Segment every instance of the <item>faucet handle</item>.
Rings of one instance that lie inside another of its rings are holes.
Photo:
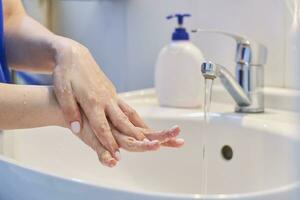
[[[236,52],[236,56],[235,60],[237,63],[244,64],[259,65],[263,65],[266,63],[267,57],[267,50],[266,46],[254,40],[252,40],[245,36],[238,34],[223,31],[210,29],[195,29],[191,31],[194,33],[212,33],[221,34],[232,38],[236,41],[237,45]]]

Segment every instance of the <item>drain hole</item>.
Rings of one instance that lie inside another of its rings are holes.
[[[222,156],[225,160],[229,160],[228,161],[232,159],[233,155],[233,151],[231,147],[228,145],[226,145],[222,147],[221,152]]]

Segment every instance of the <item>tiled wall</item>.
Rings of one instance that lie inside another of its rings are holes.
[[[52,7],[56,13],[54,19],[56,32],[73,38],[80,41],[90,48],[96,59],[120,91],[144,88],[153,86],[153,77],[156,58],[161,47],[169,42],[171,33],[176,22],[166,22],[165,15],[176,12],[189,12],[194,16],[187,21],[186,25],[189,29],[197,27],[222,30],[244,34],[265,44],[269,50],[269,56],[265,71],[266,86],[295,88],[300,89],[297,74],[300,74],[300,37],[300,6],[300,0],[246,0],[242,1],[230,0],[166,0],[162,1],[142,0],[55,0]],[[207,59],[213,60],[226,66],[234,72],[234,56],[235,46],[234,41],[222,36],[203,34],[192,36],[192,40],[201,48]]]

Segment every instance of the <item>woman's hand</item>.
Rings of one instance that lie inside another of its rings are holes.
[[[136,140],[135,138],[125,135],[121,133],[111,124],[112,129],[112,133],[118,144],[122,148],[128,151],[133,152],[137,152],[154,151],[159,149],[161,145],[172,147],[179,147],[183,145],[183,139],[176,139],[180,131],[180,129],[176,126],[168,130],[160,131],[157,132],[146,129],[141,130],[148,136],[142,141]],[[81,132],[74,134],[77,136],[97,153],[99,159],[102,164],[109,167],[114,167],[117,163],[120,158],[116,159],[110,153],[101,143],[98,139],[94,132],[89,125],[86,115],[82,114],[82,124],[83,124]]]
[[[53,74],[54,80],[54,89],[59,103],[71,130],[75,133],[79,133],[81,129],[82,125],[81,115],[79,110],[82,109],[99,143],[101,143],[105,149],[109,151],[113,158],[117,159],[120,157],[118,149],[118,144],[112,132],[111,127],[114,127],[117,131],[138,141],[142,141],[146,138],[145,134],[151,135],[151,132],[143,121],[133,109],[117,97],[116,91],[113,85],[104,74],[91,55],[87,48],[72,40],[64,38],[60,38],[56,45],[57,53],[55,57],[56,63]],[[176,145],[176,141],[172,138],[169,143],[163,142],[169,144]]]
[[[17,94],[9,93],[12,98],[5,96],[2,110],[6,110],[9,115],[4,112],[1,122],[2,127],[11,128],[21,127],[26,128],[61,123],[67,122],[67,126],[76,134],[82,135],[83,140],[91,146],[102,156],[116,161],[119,157],[119,146],[132,150],[131,148],[139,149],[145,144],[140,142],[148,135],[151,140],[151,136],[155,131],[149,130],[136,112],[118,98],[114,87],[101,70],[87,49],[75,41],[55,35],[33,19],[27,15],[20,0],[8,0],[4,2],[4,19],[6,47],[5,49],[8,63],[11,69],[44,73],[53,73],[55,96],[52,97],[52,88],[48,88],[50,92],[44,88],[39,88],[35,95],[22,89],[24,97],[21,96],[13,90]],[[173,137],[167,140],[161,141],[162,145],[173,146],[179,146],[184,142]],[[86,123],[81,116],[80,110],[82,110],[90,127],[89,131],[82,130],[89,126],[81,127]],[[123,143],[125,140],[139,143],[140,147]],[[23,123],[18,122],[13,114],[16,112]],[[61,111],[56,104],[57,99],[62,110],[65,119],[62,118]],[[90,132],[89,136],[85,136],[85,132]],[[31,112],[31,116],[23,114]],[[155,141],[151,143],[156,144],[155,137],[152,138]],[[48,106],[50,110],[43,109]],[[52,98],[48,99],[50,93]],[[120,137],[115,135],[119,133]]]

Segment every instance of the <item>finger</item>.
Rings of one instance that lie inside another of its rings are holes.
[[[109,151],[106,150],[100,142],[96,136],[91,128],[87,125],[88,123],[87,119],[83,114],[83,124],[87,124],[83,126],[82,131],[78,134],[76,134],[83,142],[89,146],[96,152],[101,163],[106,166],[111,167],[115,166],[117,164],[117,160],[113,158]]]
[[[184,140],[180,138],[173,138],[169,140],[168,141],[161,144],[162,146],[169,147],[178,148],[184,145]]]
[[[136,127],[130,122],[128,118],[119,107],[118,105],[113,102],[109,104],[106,109],[107,114],[111,122],[114,126],[116,128],[121,132],[126,135],[133,137],[138,140],[143,140],[145,137],[143,133],[140,129]]]
[[[117,160],[113,158],[109,152],[108,151],[104,151],[101,153],[97,153],[98,155],[99,161],[104,165],[109,167],[113,167],[116,166],[117,162]]]
[[[59,76],[54,76],[54,91],[59,104],[61,109],[62,109],[65,119],[69,126],[69,127],[73,133],[79,133],[81,129],[81,116],[80,114],[78,105],[72,91],[71,83],[69,81],[60,79]]]
[[[158,140],[162,143],[163,143],[169,140],[178,136],[180,132],[180,128],[176,125],[171,128],[166,130],[158,131],[153,131],[149,129],[143,129],[145,135],[148,139],[153,140]]]
[[[93,110],[88,117],[88,120],[90,125],[96,136],[101,143],[111,154],[112,156],[118,160],[120,159],[120,153],[118,149],[119,148],[117,143],[114,138],[112,134],[111,129],[104,113],[96,109],[93,109]]]
[[[114,130],[112,131],[120,147],[128,151],[133,152],[138,152],[153,151],[157,150],[160,148],[160,144],[158,140],[152,141],[147,140],[141,141],[137,140],[134,138],[120,133],[116,130]]]
[[[147,124],[146,124],[134,109],[130,107],[127,103],[120,99],[118,100],[118,104],[120,108],[126,116],[127,116],[134,126],[144,128],[148,128]]]

